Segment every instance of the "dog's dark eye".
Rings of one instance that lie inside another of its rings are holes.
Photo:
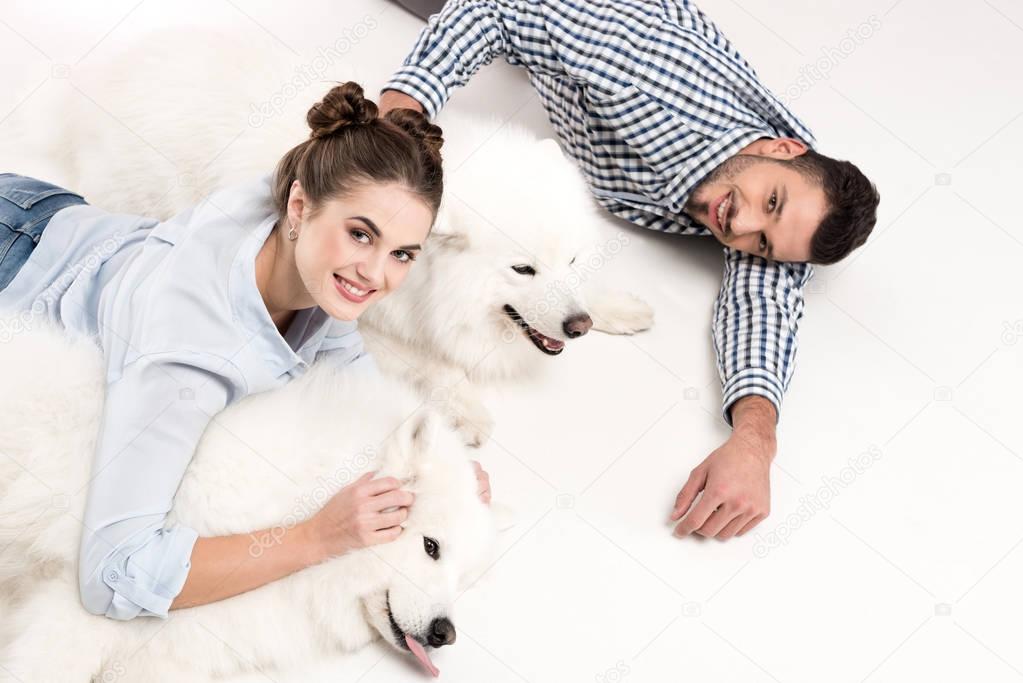
[[[570,262],[570,265],[574,264],[576,257],[573,257]]]
[[[439,560],[439,545],[436,540],[428,537],[424,537],[424,549],[427,555],[436,560]]]
[[[534,268],[528,265],[517,265],[511,267],[516,272],[520,274],[531,275],[531,276],[536,274]]]

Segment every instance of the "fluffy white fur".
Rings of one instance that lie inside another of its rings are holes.
[[[14,336],[0,352],[0,375],[13,390],[0,393],[0,596],[9,643],[0,653],[0,665],[20,679],[35,683],[116,679],[124,683],[197,680],[259,668],[300,666],[318,655],[357,648],[380,636],[399,650],[403,647],[389,624],[387,603],[399,628],[422,641],[433,618],[450,617],[454,594],[488,557],[495,525],[490,510],[477,499],[475,477],[460,437],[437,414],[419,409],[421,404],[405,385],[319,364],[283,389],[248,397],[220,414],[206,431],[177,494],[170,519],[196,528],[203,536],[242,533],[273,526],[285,535],[296,521],[309,517],[338,489],[371,468],[402,480],[417,496],[401,537],[393,543],[352,552],[236,597],[200,607],[172,611],[169,619],[140,618],[124,623],[88,614],[79,603],[76,564],[86,491],[103,400],[102,355],[89,340],[74,341],[44,327]],[[437,561],[424,552],[424,535],[437,540],[441,549]]]
[[[445,110],[437,121],[445,130],[446,199],[427,245],[402,289],[373,306],[360,321],[370,348],[385,371],[406,378],[453,419],[471,445],[483,443],[492,428],[492,418],[477,396],[480,385],[535,373],[553,360],[508,316],[509,305],[535,330],[558,343],[568,340],[564,322],[572,316],[590,316],[596,330],[627,335],[652,326],[652,309],[631,294],[595,287],[602,263],[625,244],[598,244],[594,202],[577,168],[551,139],[541,140],[520,126],[470,118]],[[170,31],[158,33],[105,61],[96,58],[74,73],[71,85],[42,94],[45,120],[28,119],[9,157],[25,163],[14,170],[70,186],[92,203],[113,211],[165,217],[194,203],[214,188],[271,170],[285,151],[308,136],[304,115],[331,83],[318,81],[293,92],[286,89],[299,71],[295,57],[274,45],[257,48],[222,35]],[[517,274],[511,267],[529,264],[536,275]],[[358,74],[348,70],[334,78],[359,80]]]

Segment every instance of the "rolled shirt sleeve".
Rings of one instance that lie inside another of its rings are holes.
[[[126,365],[118,378],[109,382],[88,493],[79,558],[79,581],[81,601],[89,612],[124,621],[141,615],[166,618],[173,599],[180,593],[189,572],[191,551],[199,535],[196,530],[180,525],[164,527],[173,499],[202,434],[214,414],[225,408],[238,388],[214,367],[230,367],[223,360],[178,352],[172,356],[146,355]]]
[[[804,309],[804,287],[814,273],[812,264],[771,261],[726,247],[724,271],[721,287],[714,305],[712,336],[722,388],[722,414],[726,422],[732,427],[731,407],[741,398],[751,395],[763,396],[773,403],[779,420],[782,400],[791,380],[797,348],[798,328]]]
[[[557,20],[557,14],[545,3],[516,0],[449,0],[439,13],[432,15],[400,68],[383,88],[402,92],[420,102],[429,117],[434,118],[447,102],[454,88],[465,85],[477,70],[500,56],[513,66],[522,66],[534,74],[572,74],[571,65],[562,61],[557,32],[549,29],[548,20]]]

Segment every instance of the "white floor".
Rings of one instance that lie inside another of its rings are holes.
[[[670,503],[691,469],[727,437],[709,334],[711,304],[720,282],[721,252],[709,239],[669,237],[607,220],[607,230],[628,229],[632,243],[607,267],[658,310],[655,329],[632,338],[593,335],[568,347],[541,386],[494,392],[498,429],[482,455],[498,497],[516,506],[521,521],[501,538],[504,552],[481,584],[458,600],[458,643],[435,654],[446,681],[940,681],[1023,679],[1019,618],[1023,607],[1023,456],[1019,390],[1023,372],[1023,233],[1018,210],[1023,142],[1023,9],[1018,2],[741,0],[705,0],[702,4],[767,82],[815,130],[823,152],[855,160],[876,182],[883,196],[878,227],[868,245],[836,267],[820,267],[807,295],[796,374],[784,405],[773,485],[773,513],[756,531],[726,543],[673,539],[666,521]],[[130,37],[162,24],[216,24],[260,43],[272,39],[313,60],[319,47],[335,44],[345,27],[367,26],[328,78],[343,79],[355,72],[373,94],[412,45],[421,23],[386,0],[308,0],[303,3],[128,0],[79,4],[3,0],[0,24],[0,119],[16,107],[32,108],[34,90]],[[550,134],[545,115],[522,72],[495,62],[455,95],[450,106],[515,120]],[[411,662],[378,645],[351,657],[252,680],[419,681],[423,676]],[[847,469],[863,453],[867,468]]]

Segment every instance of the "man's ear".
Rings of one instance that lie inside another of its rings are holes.
[[[781,137],[783,138],[763,138],[755,142],[749,149],[750,152],[757,155],[778,159],[791,159],[807,152],[808,146],[800,140],[793,138]]]

